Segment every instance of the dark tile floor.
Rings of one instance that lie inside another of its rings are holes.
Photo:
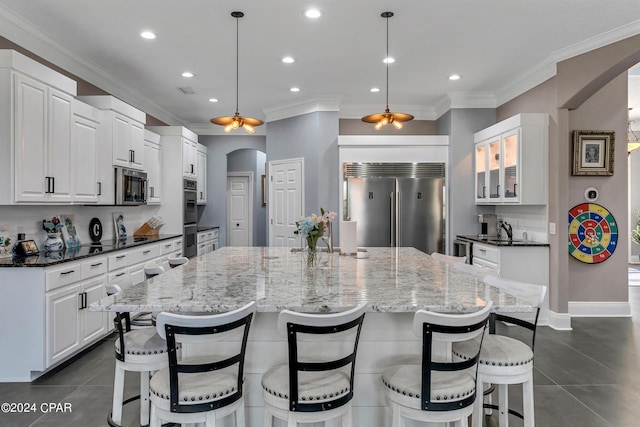
[[[628,427],[640,425],[640,287],[630,287],[630,299],[632,303],[632,318],[573,318],[573,331],[556,331],[546,327],[538,328],[535,352],[535,404],[537,427]],[[16,414],[0,413],[0,427],[65,426],[79,427],[106,426],[106,416],[110,412],[114,364],[113,337],[106,339],[65,367],[47,375],[32,383],[0,383],[0,402],[28,402],[36,404],[36,412]],[[137,402],[124,406],[123,426],[139,426]],[[138,375],[126,374],[125,398],[135,395],[139,390]],[[71,403],[71,412],[42,412],[41,403]],[[519,407],[522,395],[516,386],[510,389],[511,406]],[[486,427],[498,427],[496,413],[491,417],[485,417]],[[511,416],[510,427],[522,426],[521,420]]]

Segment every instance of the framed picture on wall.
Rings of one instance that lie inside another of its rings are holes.
[[[572,175],[577,176],[611,176],[614,172],[614,140],[615,132],[611,131],[579,131],[573,131],[573,164]]]

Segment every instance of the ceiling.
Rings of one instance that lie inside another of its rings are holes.
[[[278,118],[278,111],[304,110],[304,105],[338,103],[341,117],[355,117],[383,111],[385,104],[385,21],[379,13],[389,10],[396,14],[389,21],[389,52],[397,61],[389,66],[389,105],[391,110],[413,114],[418,118],[434,120],[450,106],[496,106],[551,76],[558,61],[639,33],[640,2],[636,0],[538,0],[534,1],[490,0],[421,1],[417,0],[232,0],[126,0],[92,1],[0,0],[0,35],[168,123],[205,128],[212,117],[233,115],[236,104],[236,20],[229,15],[236,9],[246,14],[239,22],[239,113],[265,120]],[[324,12],[322,18],[312,21],[303,15],[303,10],[314,5]],[[155,40],[143,40],[139,35],[144,29],[158,33]],[[280,59],[288,54],[296,59],[294,64],[283,64]],[[180,75],[187,69],[196,75],[188,80]],[[463,77],[457,81],[447,80],[455,72]],[[193,94],[185,94],[177,88],[191,87]],[[381,88],[379,93],[370,93],[372,86]],[[301,88],[296,94],[288,90],[293,86]],[[217,97],[217,104],[207,101]]]

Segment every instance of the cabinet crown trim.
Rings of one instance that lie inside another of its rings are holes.
[[[474,143],[480,142],[487,139],[522,126],[537,125],[548,125],[548,113],[521,113],[499,122],[474,134]]]

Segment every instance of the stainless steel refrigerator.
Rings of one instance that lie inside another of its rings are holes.
[[[357,245],[364,247],[414,247],[426,253],[444,252],[445,244],[445,210],[444,199],[445,189],[444,164],[362,164],[345,164],[346,196],[345,219],[357,221]]]

